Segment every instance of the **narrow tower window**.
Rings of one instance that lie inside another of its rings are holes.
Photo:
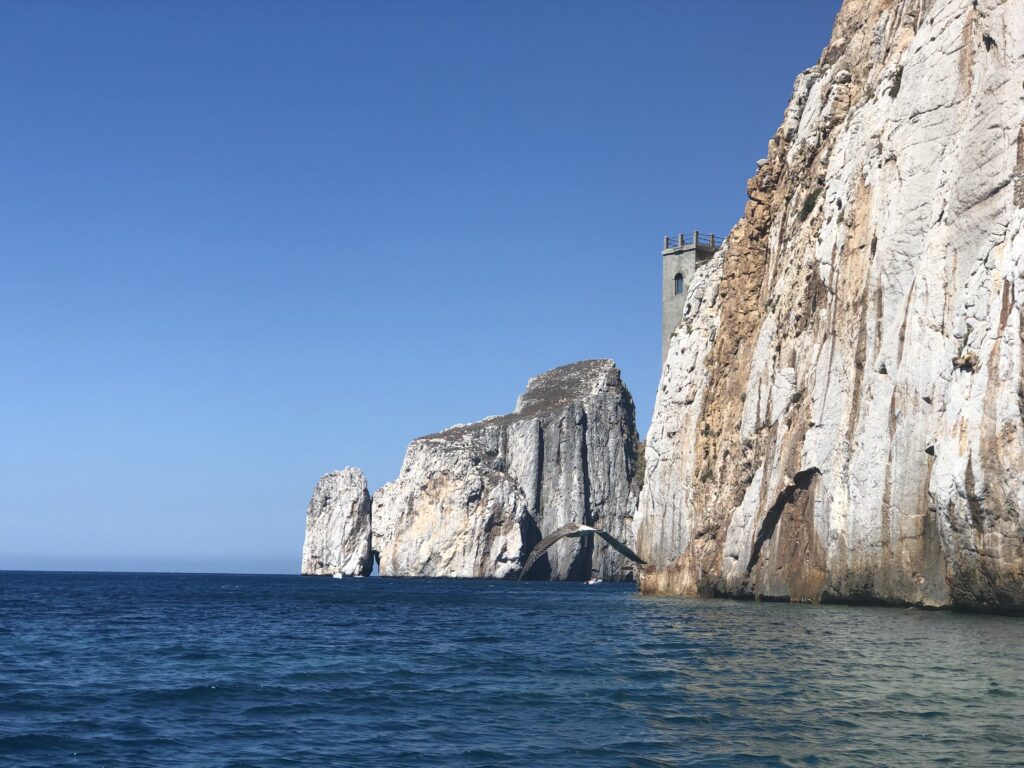
[[[684,278],[682,274],[678,273],[674,279],[674,291],[676,295],[683,294],[685,286],[684,283]]]

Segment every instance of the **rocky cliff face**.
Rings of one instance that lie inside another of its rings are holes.
[[[992,610],[1024,608],[1024,393],[1022,327],[1024,284],[1024,0],[846,0],[820,62],[799,76],[785,118],[748,188],[747,210],[720,254],[700,271],[666,361],[645,456],[647,467],[637,526],[639,552],[657,565],[640,580],[644,592],[694,593],[804,600],[869,601]]]
[[[363,473],[359,469],[347,468],[324,475],[317,484],[308,507],[301,571],[305,575],[368,575],[372,569],[372,557],[370,545],[371,525],[371,501]]]
[[[535,542],[569,520],[602,525],[620,540],[632,545],[633,486],[638,447],[632,399],[612,361],[592,360],[558,368],[530,380],[513,413],[459,426],[411,442],[399,477],[373,495],[373,538],[382,576],[504,577],[515,576]],[[607,580],[629,578],[632,572],[605,543],[569,539],[561,542],[531,570],[532,578],[585,579],[595,575]]]

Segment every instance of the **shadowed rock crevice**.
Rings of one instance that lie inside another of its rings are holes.
[[[820,471],[815,467],[797,473],[792,484],[788,485],[779,495],[773,505],[768,509],[753,545],[746,569],[748,576],[759,562],[762,549],[775,533],[784,510],[788,507],[794,505],[800,495],[808,491],[816,477],[820,475]]]
[[[586,470],[582,476],[582,497],[583,507],[580,521],[590,526],[596,523],[591,501],[591,490],[590,483],[591,469],[589,459],[587,432],[587,417],[584,411],[577,424],[577,429],[581,432],[580,449],[580,465]],[[579,539],[577,556],[570,567],[567,579],[573,581],[585,581],[594,576],[600,577],[598,569],[594,568],[594,547],[596,536],[587,536]]]

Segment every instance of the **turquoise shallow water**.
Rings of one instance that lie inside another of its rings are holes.
[[[641,597],[630,586],[387,579],[340,580],[269,576],[0,573],[0,766],[523,766],[1024,765],[1024,619],[896,609],[803,606]]]

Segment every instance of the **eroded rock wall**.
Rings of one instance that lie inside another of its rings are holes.
[[[1024,557],[1021,514],[1024,509],[1024,395],[1022,325],[1024,243],[1024,0],[845,0],[821,61],[798,77],[784,120],[748,187],[749,201],[723,252],[697,272],[685,315],[665,363],[645,455],[646,475],[637,517],[638,551],[656,564],[641,579],[642,591],[807,600],[870,601],[990,610],[1024,609]]]
[[[307,509],[306,528],[301,567],[302,575],[332,575],[338,573],[348,576],[369,575],[372,569],[372,557],[370,545],[371,527],[371,502],[365,477],[360,470],[351,467],[324,475],[317,484]]]
[[[509,577],[517,574],[530,549],[541,537],[570,520],[601,525],[631,546],[635,500],[634,485],[638,446],[632,398],[611,360],[591,360],[557,368],[531,380],[514,413],[452,428],[411,442],[398,478],[376,492],[373,505],[373,537],[382,576]],[[553,547],[531,572],[531,578],[586,579],[593,575],[608,580],[631,578],[633,572],[605,542],[568,539]]]

